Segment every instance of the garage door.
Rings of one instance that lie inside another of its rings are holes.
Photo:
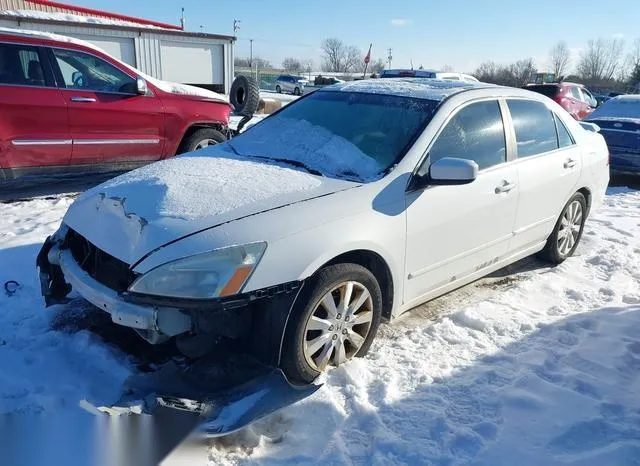
[[[162,79],[175,82],[195,84],[224,84],[223,51],[223,46],[197,43],[172,41],[161,41],[161,59]]]
[[[107,52],[107,53],[124,62],[135,67],[136,65],[134,40],[130,38],[99,36],[83,35],[64,33],[76,38],[84,40],[93,44]]]

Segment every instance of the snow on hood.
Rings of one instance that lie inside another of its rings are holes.
[[[132,264],[149,252],[167,243],[189,234],[249,215],[351,187],[354,183],[317,177],[300,170],[253,159],[236,157],[228,153],[224,145],[219,145],[152,164],[117,177],[82,194],[67,212],[64,222],[101,249],[123,261]]]

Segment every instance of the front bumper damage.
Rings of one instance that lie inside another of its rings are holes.
[[[220,302],[201,303],[197,304],[152,298],[142,298],[119,293],[97,281],[83,270],[65,244],[66,231],[64,227],[46,241],[37,257],[42,292],[47,306],[68,302],[67,295],[73,290],[102,311],[109,315],[113,323],[133,329],[150,343],[162,343],[174,336],[182,336],[198,330],[209,330],[215,333],[215,322],[226,329],[217,336],[241,337],[242,344],[233,344],[226,348],[214,347],[213,353],[184,363],[184,359],[174,359],[149,372],[137,371],[126,380],[119,400],[84,400],[83,406],[93,412],[113,414],[152,414],[161,410],[176,410],[192,412],[194,428],[199,425],[201,432],[211,436],[225,435],[314,393],[320,387],[316,385],[293,386],[279,368],[283,337],[288,317],[303,283],[288,284],[257,291]],[[250,317],[241,321],[248,330],[244,335],[234,334],[228,321],[237,314]],[[237,348],[241,348],[241,354],[234,354]]]

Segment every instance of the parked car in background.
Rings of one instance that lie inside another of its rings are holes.
[[[290,93],[296,95],[301,95],[304,91],[305,85],[308,84],[308,79],[299,76],[285,75],[279,75],[275,82],[275,91],[278,93]]]
[[[595,97],[581,84],[566,82],[559,83],[537,84],[527,84],[524,88],[544,95],[552,99],[562,107],[577,120],[582,120],[598,107],[598,103]]]
[[[586,121],[597,124],[608,145],[610,157],[610,167],[612,172],[640,174],[640,95],[621,95],[610,99],[588,116]]]
[[[226,97],[204,89],[156,80],[117,60],[87,42],[46,33],[2,28],[0,34],[0,181],[29,176],[120,171],[225,141],[231,107]]]
[[[600,94],[593,94],[595,99],[596,99],[597,105],[597,107],[601,106],[602,104],[612,98],[611,97],[611,96]]]
[[[337,84],[340,83],[344,83],[345,81],[341,79],[337,78],[333,76],[325,76],[319,75],[314,78],[314,86],[319,87]]]
[[[470,82],[479,82],[478,79],[471,75],[454,72],[447,72],[428,70],[398,69],[392,69],[388,70],[383,70],[380,75],[380,78],[425,78],[447,80]]]
[[[58,231],[47,240],[37,259],[46,304],[59,303],[72,288],[117,323],[134,329],[152,345],[172,339],[190,354],[200,345],[203,354],[214,342],[224,338],[236,342],[232,347],[267,366],[279,366],[295,383],[309,382],[329,367],[367,353],[381,321],[391,319],[414,307],[536,252],[552,263],[560,263],[572,255],[578,246],[588,214],[602,202],[609,179],[607,146],[598,132],[586,130],[550,99],[521,89],[441,80],[397,79],[356,81],[322,88],[272,114],[226,143],[147,166],[84,192],[69,208]]]

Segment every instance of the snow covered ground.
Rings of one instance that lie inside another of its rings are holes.
[[[617,465],[637,465],[640,460],[640,235],[640,191],[611,187],[604,206],[589,219],[578,255],[553,269],[531,258],[413,311],[391,325],[383,325],[369,355],[330,372],[323,379],[324,385],[315,395],[225,439],[199,440],[174,455],[167,464],[180,464],[189,454],[189,464],[348,464]],[[40,244],[56,227],[72,199],[64,196],[0,205],[0,284],[12,279],[21,285],[10,297],[0,289],[0,413],[45,413],[59,416],[74,409],[83,397],[116,398],[120,385],[131,369],[128,358],[103,344],[93,333],[68,330],[69,318],[85,312],[78,303],[44,309],[33,264]]]

